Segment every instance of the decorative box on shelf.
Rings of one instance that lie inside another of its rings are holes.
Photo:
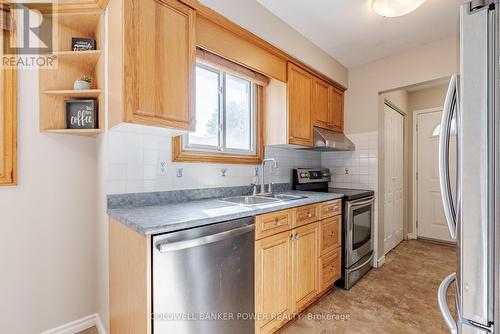
[[[98,128],[97,109],[97,100],[93,99],[81,100],[76,99],[74,100],[65,100],[66,120],[66,129],[94,129]]]

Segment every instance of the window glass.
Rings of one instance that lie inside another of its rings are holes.
[[[219,126],[220,122],[219,117],[219,73],[199,66],[196,69],[196,132],[189,134],[189,145],[197,145],[219,147]]]
[[[432,137],[439,137],[441,130],[441,125],[440,123],[436,125],[432,131]],[[451,136],[456,135],[456,121],[455,117],[452,121],[450,131]]]
[[[196,70],[196,128],[194,132],[184,136],[185,140],[184,148],[191,151],[210,152],[224,154],[236,154],[251,155],[255,154],[256,127],[255,116],[255,84],[250,81],[205,65],[198,64]]]
[[[251,131],[252,125],[251,86],[250,82],[227,74],[226,79],[226,97],[225,101],[226,107],[225,121],[226,137],[226,147],[231,149],[252,150],[252,144]]]

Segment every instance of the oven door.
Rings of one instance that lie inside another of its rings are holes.
[[[349,268],[370,252],[373,250],[373,231],[374,209],[374,197],[373,196],[351,201],[347,201],[346,205],[345,238],[345,247],[346,267]]]

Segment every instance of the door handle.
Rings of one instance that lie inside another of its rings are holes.
[[[447,91],[443,113],[440,127],[439,142],[439,177],[441,194],[445,216],[449,231],[452,239],[456,239],[456,227],[457,217],[455,208],[453,203],[449,171],[449,152],[450,134],[453,116],[453,110],[458,107],[457,75],[453,75],[450,80],[449,86]]]
[[[452,316],[447,303],[447,297],[446,299],[447,292],[452,283],[456,280],[456,274],[452,273],[445,278],[440,285],[438,291],[438,304],[443,318],[451,334],[456,334],[458,333],[457,329],[457,325],[455,321]]]

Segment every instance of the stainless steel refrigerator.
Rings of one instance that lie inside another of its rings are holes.
[[[452,273],[441,283],[438,293],[438,300],[443,318],[451,333],[500,333],[499,304],[500,283],[499,278],[500,244],[500,162],[499,61],[499,44],[500,40],[499,27],[499,0],[474,0],[460,6],[460,76],[452,76],[446,99],[441,126],[440,141],[439,171],[441,190],[447,223],[452,237],[456,238],[458,260],[456,273]],[[450,179],[448,156],[452,124],[456,123],[457,147],[457,188],[452,190]],[[456,286],[457,314],[452,315],[446,302],[446,291]]]

